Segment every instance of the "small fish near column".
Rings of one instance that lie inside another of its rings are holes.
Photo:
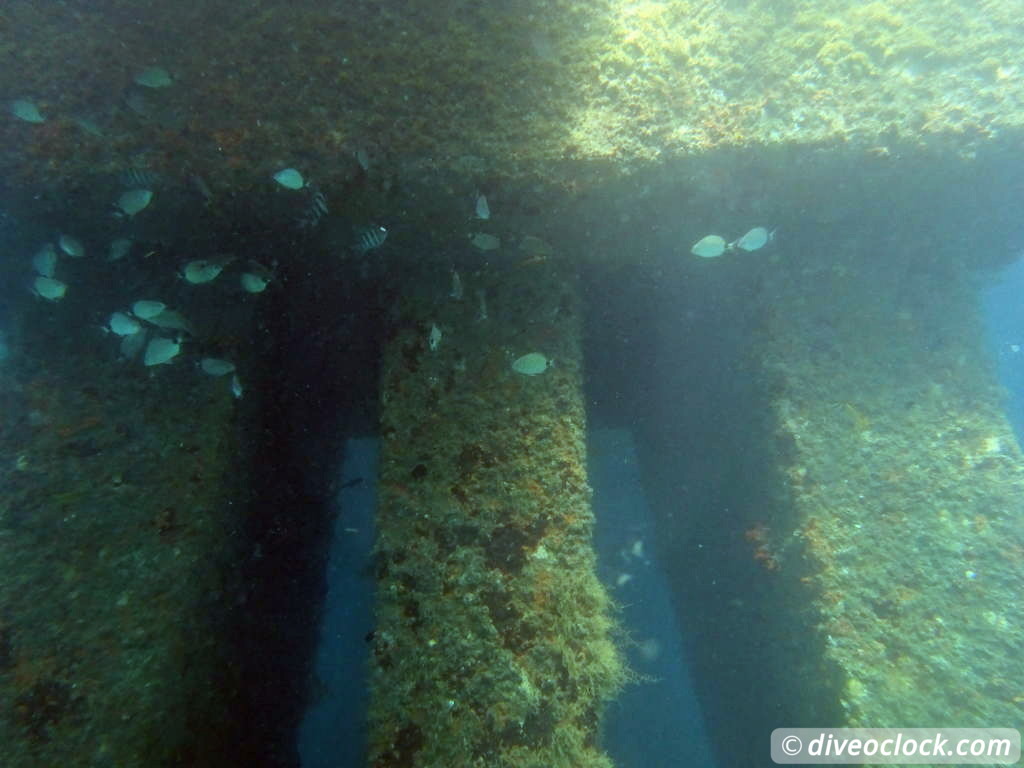
[[[480,321],[478,302],[452,300],[451,271],[441,268],[404,275],[382,356],[380,496],[377,525],[377,620],[374,634],[369,748],[371,765],[473,765],[486,753],[488,765],[571,765],[611,768],[597,733],[604,703],[614,696],[627,675],[614,640],[610,600],[596,576],[591,537],[593,521],[586,469],[580,302],[576,278],[554,266],[544,266],[550,274],[463,272],[464,289],[487,299],[487,322]]]

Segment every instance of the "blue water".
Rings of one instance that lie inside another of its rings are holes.
[[[327,587],[320,641],[315,664],[318,692],[299,729],[299,752],[302,768],[352,768],[364,766],[366,761],[366,716],[369,698],[367,677],[369,645],[365,637],[373,627],[373,581],[369,563],[374,537],[378,443],[377,439],[364,438],[347,440],[342,468],[342,485],[362,478],[362,482],[339,491],[339,515],[335,524],[327,569]]]
[[[632,669],[649,679],[627,687],[607,709],[605,725],[605,746],[618,768],[713,768],[714,762],[703,716],[690,676],[682,632],[671,598],[666,575],[653,554],[654,528],[641,483],[638,460],[632,436],[628,430],[596,429],[588,434],[588,470],[594,493],[593,505],[596,517],[595,541],[601,577],[621,607],[620,619],[633,640],[626,652]]]
[[[1024,257],[1000,271],[996,278],[983,292],[983,305],[988,334],[988,342],[997,361],[999,378],[1007,391],[1006,411],[1017,436],[1018,443],[1024,445]]]

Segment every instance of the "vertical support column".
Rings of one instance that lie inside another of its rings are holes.
[[[233,422],[237,405],[225,386],[212,386],[182,365],[160,373],[171,385],[145,379],[109,363],[114,351],[84,344],[80,353],[13,360],[0,383],[0,402],[8,418],[0,432],[0,730],[0,762],[7,768],[58,765],[73,768],[100,765],[187,765],[224,768],[242,764],[239,733],[231,718],[238,699],[238,680],[229,604],[239,591],[237,549],[245,475]],[[46,350],[64,342],[65,323],[39,323],[33,341]],[[29,412],[39,420],[29,428]]]
[[[762,530],[757,546],[787,568],[789,541],[801,540],[809,563],[826,657],[842,672],[840,697],[849,725],[882,726],[897,722],[949,722],[970,726],[1019,721],[1024,686],[1019,678],[1019,632],[1024,613],[1015,595],[1024,575],[1024,544],[1019,513],[1024,494],[1024,462],[1002,408],[970,277],[936,245],[927,270],[898,252],[873,265],[862,255],[830,270],[778,272],[771,283],[774,305],[789,310],[773,313],[761,352],[773,383],[773,410],[797,526],[793,531]]]
[[[886,251],[873,260],[870,239],[823,255],[813,244],[795,244],[760,265],[758,301],[726,287],[739,281],[740,270],[712,272],[688,294],[695,318],[681,323],[674,293],[652,298],[657,374],[641,419],[641,450],[652,505],[659,517],[658,545],[693,640],[694,673],[722,765],[758,761],[764,753],[763,735],[780,722],[826,722],[838,726],[886,726],[896,722],[953,722],[967,726],[1017,721],[1024,692],[1014,673],[1024,612],[1014,595],[1024,576],[1024,536],[1019,522],[1024,489],[1024,461],[1003,412],[970,277],[936,232],[917,230],[904,235],[917,248]]]
[[[507,274],[463,273],[457,286],[409,273],[393,312],[383,359],[381,402],[382,453],[376,570],[379,581],[373,655],[370,762],[372,766],[609,766],[598,744],[602,705],[621,685],[626,674],[612,636],[611,601],[595,576],[590,495],[585,472],[585,417],[582,383],[580,304],[576,279],[548,263],[515,267]],[[512,370],[512,362],[526,353],[541,353],[553,363],[545,371],[529,376]]]

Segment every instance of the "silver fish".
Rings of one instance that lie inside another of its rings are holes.
[[[151,66],[146,68],[137,74],[134,79],[135,83],[141,86],[155,89],[168,87],[172,85],[173,81],[169,73],[164,68],[157,66]]]
[[[181,343],[177,340],[164,337],[154,337],[149,342],[146,347],[143,361],[145,366],[149,367],[168,363],[180,353],[181,349]]]
[[[194,331],[192,325],[188,319],[184,317],[181,313],[174,310],[166,309],[152,317],[146,318],[146,321],[157,327],[167,330],[179,330],[194,336]]]
[[[10,105],[10,110],[13,115],[19,119],[31,123],[41,123],[45,122],[45,118],[40,112],[38,108],[33,102],[22,99],[14,100]]]
[[[205,373],[214,377],[219,377],[235,371],[236,366],[229,361],[217,358],[206,357],[200,361],[200,369]]]
[[[57,251],[51,243],[45,243],[33,257],[32,263],[38,275],[50,278],[53,278],[58,259]]]
[[[109,318],[105,329],[114,334],[122,337],[134,335],[140,331],[142,326],[138,320],[124,312],[119,311],[112,313]]]
[[[58,301],[64,297],[67,289],[67,285],[61,281],[47,276],[40,275],[36,277],[33,286],[33,290],[36,295],[47,300],[54,301]]]
[[[486,198],[483,194],[479,194],[476,201],[475,212],[477,218],[483,220],[489,220],[491,215],[490,209]]]
[[[149,189],[130,189],[121,195],[114,205],[116,209],[115,216],[124,217],[130,218],[145,209],[150,203],[153,197],[153,192]]]
[[[141,329],[134,334],[122,337],[120,348],[120,353],[122,357],[128,360],[134,360],[139,354],[145,346],[149,335],[147,329]]]
[[[739,249],[748,252],[756,251],[774,239],[775,231],[774,229],[769,232],[765,227],[758,226],[750,230],[737,240],[729,244],[729,250]]]

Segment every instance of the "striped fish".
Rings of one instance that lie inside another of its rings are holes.
[[[313,229],[319,224],[321,220],[329,211],[326,195],[321,190],[314,190],[307,208],[303,214],[298,220],[298,227],[301,229]]]
[[[355,250],[359,253],[364,254],[381,246],[386,240],[388,233],[387,229],[382,226],[364,229],[359,235],[356,243]]]
[[[121,184],[128,188],[151,188],[159,184],[162,179],[160,174],[149,170],[137,168],[130,168],[119,174],[118,179]]]

